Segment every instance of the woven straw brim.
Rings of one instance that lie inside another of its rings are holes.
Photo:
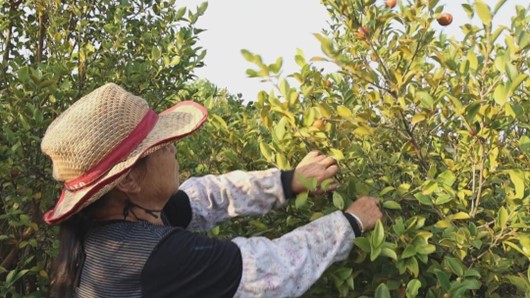
[[[204,107],[194,102],[185,101],[180,103],[169,109],[159,114],[159,118],[153,129],[129,156],[123,161],[117,164],[98,180],[92,184],[77,191],[71,191],[64,188],[58,202],[53,209],[47,212],[44,217],[45,221],[50,224],[57,224],[89,205],[114,188],[125,176],[139,159],[155,151],[164,145],[182,138],[190,134],[201,126],[206,121],[208,113]]]

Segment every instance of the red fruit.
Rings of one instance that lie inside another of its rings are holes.
[[[385,6],[389,8],[392,8],[396,6],[397,0],[386,0],[385,2]]]
[[[445,26],[446,26],[452,23],[453,19],[453,16],[449,13],[444,13],[440,15],[437,20],[440,25]]]

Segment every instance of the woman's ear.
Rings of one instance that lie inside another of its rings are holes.
[[[126,173],[125,178],[123,178],[116,186],[116,188],[122,192],[128,194],[132,194],[140,192],[141,189],[139,181],[139,176],[137,172],[134,169],[127,174]]]

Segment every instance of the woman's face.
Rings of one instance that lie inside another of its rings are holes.
[[[179,165],[175,157],[176,149],[173,144],[168,144],[146,157],[145,175],[139,182],[143,194],[150,200],[155,200],[163,202],[167,201],[177,190],[179,186]]]

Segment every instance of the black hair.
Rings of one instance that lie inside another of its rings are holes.
[[[52,266],[51,293],[51,297],[68,298],[76,296],[76,289],[79,284],[82,266],[84,261],[84,240],[89,228],[98,224],[93,220],[93,216],[96,211],[104,208],[111,196],[106,194],[76,214],[59,224],[59,247],[58,254],[54,261]],[[139,170],[144,174],[146,171],[146,156],[135,163],[134,168]]]

